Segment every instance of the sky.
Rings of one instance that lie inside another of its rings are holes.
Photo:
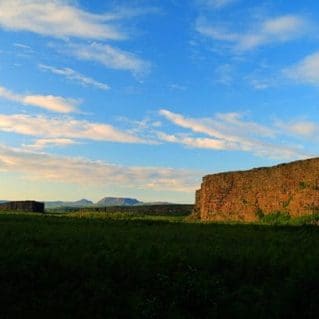
[[[145,201],[166,201],[182,203],[191,203],[204,175],[224,171],[241,170],[318,156],[319,144],[319,2],[314,0],[302,1],[275,0],[269,1],[235,0],[116,0],[112,1],[88,0],[0,0],[0,199],[75,200],[86,198],[96,201],[105,196],[133,197]]]

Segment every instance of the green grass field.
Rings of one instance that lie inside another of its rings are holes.
[[[121,214],[105,214],[73,213],[64,215],[0,214],[0,282],[1,318],[193,318],[319,318],[319,229],[315,226],[290,226],[206,224],[185,222],[185,217],[136,216]]]

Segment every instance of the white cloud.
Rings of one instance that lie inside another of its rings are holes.
[[[237,0],[202,0],[201,3],[207,6],[212,7],[216,9],[224,8],[225,7],[233,3],[239,1]]]
[[[11,101],[16,102],[23,104],[37,107],[45,109],[51,111],[62,113],[66,113],[75,112],[80,101],[74,99],[66,98],[58,96],[48,95],[23,95],[15,93],[5,88],[0,86],[0,97]]]
[[[102,186],[102,185],[129,187],[141,189],[168,190],[184,192],[193,192],[198,186],[203,172],[198,172],[180,169],[157,167],[137,167],[117,165],[108,163],[101,161],[92,161],[87,159],[79,158],[63,157],[49,154],[23,150],[0,145],[0,170],[10,172],[19,173],[28,179],[49,181],[71,184]]]
[[[300,62],[295,65],[288,68],[284,70],[284,74],[288,77],[295,80],[300,81],[298,82],[308,83],[312,85],[319,85],[319,52],[315,53],[307,56]]]
[[[49,36],[63,39],[94,40],[104,41],[111,40],[124,40],[129,37],[121,30],[119,21],[139,15],[157,12],[156,8],[149,7],[142,9],[119,7],[114,11],[101,14],[97,14],[86,11],[75,5],[77,2],[66,0],[50,0],[46,1],[38,0],[0,0],[0,26],[6,30],[19,31],[28,31],[37,33],[45,36]],[[65,41],[61,46],[60,52],[72,55],[80,59],[92,61],[100,63],[109,68],[121,70],[128,70],[137,74],[145,73],[151,65],[131,53],[120,49],[105,43],[93,43],[88,45],[87,43],[74,43]],[[64,75],[70,79],[76,80],[87,85],[93,85],[101,89],[108,89],[107,85],[84,76],[70,69],[61,69],[57,72],[64,72]],[[26,47],[26,45],[16,44],[21,49]]]
[[[196,29],[199,33],[212,39],[228,43],[230,45],[236,50],[242,51],[251,50],[263,45],[290,41],[302,36],[306,34],[309,29],[310,24],[304,17],[297,15],[284,15],[273,18],[269,18],[257,24],[251,25],[245,32],[239,33],[234,26],[209,22],[206,18],[202,17],[197,20]]]
[[[14,43],[13,45],[17,48],[22,49],[28,51],[33,51],[31,47],[25,44],[19,43]]]
[[[184,85],[182,85],[177,83],[173,83],[169,85],[169,87],[171,90],[178,91],[186,91],[187,89],[188,88]]]
[[[99,123],[94,123],[82,120],[76,120],[70,117],[64,118],[50,118],[43,116],[33,116],[21,114],[7,115],[2,114],[0,117],[0,131],[20,134],[39,137],[49,139],[47,138],[54,139],[60,138],[67,139],[85,139],[99,141],[109,141],[123,143],[145,143],[147,142],[136,136],[121,130],[117,129],[111,125]]]
[[[226,141],[217,139],[210,138],[196,137],[197,138],[184,136],[183,134],[176,135],[172,134],[167,134],[159,131],[158,136],[161,140],[172,143],[177,143],[192,147],[193,148],[209,149],[220,150],[225,150],[230,149],[228,150],[235,148],[235,146],[232,142],[227,143]]]
[[[88,39],[99,39],[104,40],[108,39],[115,40],[120,40],[125,38],[125,34],[109,22],[118,18],[115,14],[94,14],[83,10],[70,4],[70,1],[56,0],[43,1],[41,0],[0,0],[0,26],[8,30],[21,31],[29,31],[43,35],[57,37],[61,38],[66,37],[74,37]]]
[[[304,19],[299,16],[293,15],[288,15],[270,19],[265,21],[262,26],[262,32],[269,34],[273,34],[277,37],[279,36],[283,38],[290,37],[292,33],[298,32],[299,34],[299,28],[303,28],[304,27],[306,23]]]
[[[276,124],[277,126],[288,133],[295,135],[299,137],[314,139],[317,139],[319,135],[319,124],[306,120],[300,120],[298,121],[286,122],[278,121]]]
[[[265,79],[259,80],[261,79],[256,79],[252,78],[250,79],[248,78],[250,84],[254,89],[259,90],[263,90],[267,89],[272,86],[274,81],[270,82],[272,81]]]
[[[54,146],[56,147],[74,145],[72,144],[77,144],[77,142],[71,139],[63,138],[42,138],[44,139],[40,139],[36,140],[33,144],[22,145],[26,148],[29,149],[37,150],[41,150],[49,146]]]
[[[63,98],[63,97],[48,95],[42,96],[44,95],[28,95],[24,96],[21,102],[25,104],[35,106],[49,110],[61,113],[67,113],[74,112],[76,109],[75,105],[77,103],[76,100]]]
[[[245,121],[241,120],[241,115],[237,113],[218,113],[215,119],[197,119],[187,118],[180,114],[174,113],[167,110],[160,110],[160,114],[175,124],[182,127],[190,129],[196,133],[202,133],[222,139],[226,139],[234,141],[238,141],[240,138],[240,136],[244,136],[248,133],[255,134],[262,136],[272,137],[276,134],[273,130],[265,126],[263,126],[253,122]]]
[[[160,114],[177,126],[192,131],[185,134],[168,134],[161,132],[157,133],[158,138],[163,141],[182,144],[194,148],[198,148],[218,150],[223,150],[242,151],[252,153],[258,156],[265,156],[271,158],[292,159],[310,156],[304,153],[300,147],[274,143],[273,139],[277,134],[277,129],[264,126],[254,122],[247,121],[242,119],[240,114],[236,113],[232,113],[218,114],[213,118],[196,119],[183,117],[183,115],[174,113],[167,110],[161,110]]]
[[[70,68],[64,67],[66,68],[59,68],[42,64],[39,64],[39,68],[42,70],[51,72],[51,73],[63,76],[69,80],[79,83],[82,85],[87,86],[92,86],[102,90],[107,90],[111,88],[106,84],[98,81],[97,81],[92,78],[86,76]]]
[[[79,59],[97,62],[103,65],[108,68],[130,71],[137,74],[147,73],[150,67],[149,63],[142,60],[132,53],[115,48],[107,44],[96,43],[94,42],[89,45],[83,44],[69,44],[61,49],[61,51],[67,54],[74,56]]]

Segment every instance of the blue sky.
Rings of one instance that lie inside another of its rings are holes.
[[[79,1],[0,0],[0,197],[4,199],[73,200],[85,197],[94,200],[107,196],[131,196],[147,201],[193,202],[195,189],[199,187],[203,175],[220,171],[237,170],[318,156],[319,116],[319,22],[319,4],[315,1],[188,0],[144,1]]]

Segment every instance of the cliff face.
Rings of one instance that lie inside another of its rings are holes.
[[[308,214],[319,213],[319,158],[316,158],[289,163],[267,168],[259,168],[246,171],[223,173],[205,176],[200,189],[196,193],[196,202],[194,210],[194,214],[203,220],[226,221],[234,220],[235,221],[256,221],[260,215],[278,212],[284,212],[289,214],[294,217]]]

